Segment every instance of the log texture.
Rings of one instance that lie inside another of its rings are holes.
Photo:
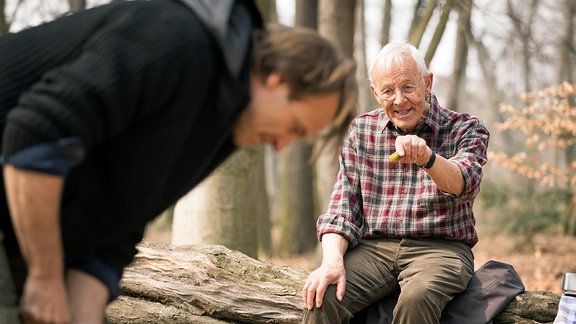
[[[126,269],[122,281],[122,295],[108,307],[107,314],[109,322],[113,324],[128,323],[203,323],[207,324],[228,323],[300,323],[302,315],[301,288],[308,274],[305,270],[293,267],[279,266],[253,259],[239,252],[215,245],[196,245],[180,247],[146,243],[142,243],[133,264]],[[494,324],[523,323],[552,323],[558,308],[559,296],[549,292],[529,291],[516,297],[495,320]]]

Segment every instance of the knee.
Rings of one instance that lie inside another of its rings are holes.
[[[336,298],[336,291],[335,286],[330,285],[326,291],[321,308],[316,308],[316,306],[311,310],[305,309],[303,315],[303,323],[309,323],[320,324],[324,323],[328,324],[346,322],[354,315]]]
[[[328,313],[329,314],[338,312],[339,308],[342,308],[341,302],[336,298],[336,290],[334,285],[330,285],[327,289],[324,295],[321,307],[317,308],[315,304],[312,312]]]
[[[440,305],[443,303],[436,292],[432,288],[425,284],[411,286],[410,289],[403,289],[398,299],[398,302],[396,308],[401,311],[404,308],[411,311],[418,309],[424,313],[435,314],[439,317],[442,309],[444,305]]]

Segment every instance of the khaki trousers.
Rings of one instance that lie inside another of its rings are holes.
[[[400,290],[398,301],[393,313],[393,324],[438,324],[443,309],[454,296],[465,289],[474,272],[473,254],[469,246],[460,242],[432,239],[376,239],[374,240],[364,240],[356,247],[346,252],[344,260],[347,278],[346,289],[342,302],[338,302],[335,295],[335,286],[331,286],[327,289],[322,307],[304,311],[303,323],[325,324],[348,323],[355,313],[396,291]]]
[[[15,324],[20,323],[19,314],[17,304],[17,296],[10,268],[7,259],[3,243],[3,236],[0,230],[0,323],[5,324]]]

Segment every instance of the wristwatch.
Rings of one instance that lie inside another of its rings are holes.
[[[436,155],[433,151],[432,154],[427,163],[423,165],[420,166],[425,169],[430,169],[434,164],[436,157]]]

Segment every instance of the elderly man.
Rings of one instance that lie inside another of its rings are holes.
[[[311,273],[303,288],[304,323],[347,323],[356,312],[392,293],[401,291],[394,311],[393,323],[438,323],[443,308],[458,293],[464,290],[474,271],[472,248],[478,239],[474,226],[473,202],[479,192],[490,134],[479,119],[466,113],[457,113],[441,106],[432,92],[433,74],[428,72],[421,54],[413,45],[392,43],[385,46],[379,53],[370,71],[371,89],[381,108],[356,117],[352,122],[340,153],[340,169],[327,212],[318,218],[317,233],[322,243],[323,257],[320,267]],[[389,158],[394,152],[399,159]]]

